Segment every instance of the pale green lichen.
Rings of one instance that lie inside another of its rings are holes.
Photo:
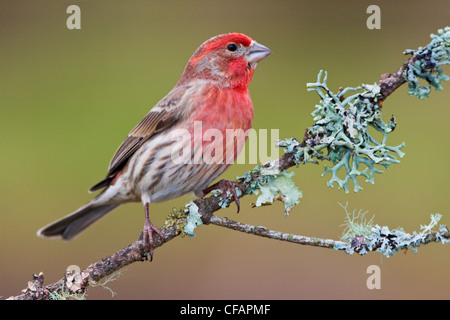
[[[416,96],[421,99],[427,98],[429,96],[432,85],[437,91],[442,90],[441,81],[447,81],[450,79],[443,71],[442,66],[450,64],[450,26],[443,29],[439,29],[437,34],[431,34],[432,41],[426,46],[424,48],[420,47],[416,50],[405,50],[404,54],[411,54],[416,57],[416,61],[408,67],[403,75],[408,84],[409,94]],[[423,86],[419,84],[419,78],[425,80],[429,85]]]
[[[368,221],[365,217],[368,211],[363,212],[360,209],[357,214],[355,209],[350,213],[347,208],[348,208],[348,203],[345,204],[345,206],[339,203],[340,206],[345,210],[346,216],[345,223],[343,224],[344,230],[341,236],[341,240],[346,241],[357,236],[363,236],[367,237],[372,233],[372,229],[374,226],[373,222],[374,216]]]
[[[93,287],[101,287],[106,290],[110,292],[112,297],[114,297],[117,293],[112,290],[109,286],[106,285],[109,283],[115,281],[122,276],[123,272],[127,270],[128,269],[121,269],[123,270],[119,270],[108,276],[106,279],[101,282],[97,282],[92,280],[89,280],[90,285]]]
[[[337,250],[344,250],[349,254],[356,252],[362,255],[366,254],[371,251],[376,251],[388,257],[393,255],[400,250],[412,249],[413,252],[417,252],[417,247],[428,243],[432,241],[441,241],[441,244],[450,243],[450,239],[446,235],[448,234],[448,230],[446,226],[441,225],[438,231],[434,231],[434,237],[431,236],[433,227],[434,229],[443,215],[438,214],[431,214],[431,222],[427,225],[421,227],[419,232],[414,231],[412,234],[406,232],[401,228],[391,230],[386,226],[375,225],[371,230],[371,234],[364,236],[357,236],[347,242],[338,244],[334,247]]]
[[[166,218],[164,223],[164,227],[167,228],[174,226],[176,227],[177,233],[179,233],[183,238],[186,234],[184,228],[186,224],[185,220],[181,218],[187,218],[188,211],[189,210],[172,208],[172,210]]]
[[[198,211],[198,206],[192,201],[190,201],[185,207],[185,211],[188,215],[187,214],[186,224],[184,227],[184,231],[187,235],[191,236],[195,236],[194,229],[203,223],[201,218],[201,214]]]
[[[444,235],[449,233],[449,229],[444,225],[440,225],[439,230],[439,231],[436,235],[436,241],[441,241],[442,244],[445,244],[450,243],[450,238],[445,237]]]
[[[276,175],[272,175],[267,179],[267,183],[260,187],[261,195],[259,195],[255,204],[258,207],[264,204],[271,204],[275,200],[279,200],[283,202],[285,210],[285,215],[289,215],[290,212],[294,206],[298,204],[302,196],[302,192],[296,187],[294,182],[291,178],[294,174],[294,172],[288,172],[284,171]]]
[[[86,300],[86,294],[85,292],[81,293],[75,293],[71,291],[67,288],[61,288],[63,289],[53,291],[49,293],[49,300]]]
[[[349,87],[341,89],[335,94],[327,87],[327,73],[320,70],[316,82],[307,84],[308,91],[315,91],[319,96],[321,100],[312,113],[315,124],[307,129],[302,143],[292,138],[279,141],[278,145],[284,148],[285,152],[293,154],[297,164],[304,163],[318,163],[317,160],[329,160],[332,165],[326,165],[323,175],[332,174],[326,185],[333,187],[336,184],[348,194],[350,180],[355,191],[363,190],[357,177],[365,177],[365,182],[374,183],[374,173],[382,173],[382,168],[388,169],[391,164],[399,163],[404,154],[401,150],[405,145],[390,146],[387,142],[388,134],[395,130],[396,124],[393,115],[387,123],[382,120],[381,89],[378,84],[363,84],[357,87]],[[450,64],[450,26],[431,35],[432,41],[426,47],[415,50],[406,50],[404,54],[412,54],[414,58],[412,63],[405,69],[404,77],[408,84],[410,94],[423,98],[428,97],[431,85],[437,90],[442,90],[441,81],[446,81],[450,78],[444,74],[442,66]],[[419,78],[426,80],[429,85],[424,87],[419,85]]]
[[[431,214],[430,219],[431,220],[429,224],[427,225],[420,225],[420,229],[422,233],[430,233],[434,227],[438,225],[439,222],[442,217],[442,215],[438,213],[434,214]]]
[[[302,193],[296,186],[292,178],[295,172],[281,171],[280,170],[276,161],[271,161],[263,166],[259,165],[257,166],[251,171],[237,178],[241,181],[246,183],[246,188],[245,192],[248,194],[255,194],[259,195],[255,204],[256,207],[273,203],[274,200],[279,200],[283,202],[285,211],[285,215],[289,215],[293,207],[299,203]]]
[[[361,176],[366,178],[365,182],[374,183],[374,174],[383,172],[378,167],[389,168],[390,164],[400,162],[397,157],[403,158],[404,154],[400,149],[404,147],[404,143],[397,146],[388,146],[387,141],[388,134],[394,130],[396,125],[394,116],[386,124],[382,119],[381,106],[378,100],[380,93],[380,87],[376,84],[370,85],[364,84],[359,87],[341,89],[336,95],[327,87],[327,73],[321,70],[318,75],[317,82],[307,84],[308,90],[317,92],[321,100],[312,113],[315,124],[307,130],[303,143],[293,139],[280,140],[278,145],[294,155],[298,164],[302,158],[302,163],[312,162],[317,163],[316,159],[329,160],[334,166],[325,165],[324,175],[331,173],[331,177],[327,184],[332,187],[335,183],[347,193],[349,189],[348,185],[349,181],[353,182],[355,192],[362,189],[357,179]],[[378,140],[369,130],[376,132],[382,137]],[[339,173],[344,171],[344,176],[340,178]],[[345,97],[344,95],[352,92],[351,96]],[[322,154],[325,149],[327,154]]]
[[[220,197],[219,205],[223,208],[227,208],[228,207],[233,196],[231,190],[227,189],[226,191],[225,198],[221,190],[217,189],[215,189],[211,191],[211,194],[216,197]],[[236,187],[234,188],[237,196],[239,197],[242,195],[242,191],[238,188]]]

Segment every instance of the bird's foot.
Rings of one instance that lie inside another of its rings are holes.
[[[146,251],[150,256],[150,261],[154,260],[153,259],[154,247],[154,239],[153,232],[155,232],[164,242],[165,238],[164,235],[160,229],[156,227],[149,220],[145,222],[143,231],[142,235],[144,244],[144,247]]]
[[[153,232],[154,232],[160,237],[162,241],[166,241],[164,235],[160,229],[154,226],[150,220],[149,215],[149,211],[148,209],[149,205],[147,202],[144,207],[145,207],[145,211],[146,217],[142,234],[142,238],[146,252],[150,255],[150,261],[154,260],[153,259],[154,245],[154,241]]]
[[[203,192],[205,195],[216,189],[220,189],[222,193],[222,199],[226,199],[228,198],[227,191],[230,191],[236,204],[237,208],[237,213],[239,213],[240,209],[240,205],[239,196],[237,195],[236,188],[240,190],[241,192],[245,192],[239,182],[235,181],[225,180],[220,180],[220,181],[213,185],[212,185],[204,190]]]

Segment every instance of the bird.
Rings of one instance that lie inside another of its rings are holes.
[[[257,64],[271,53],[270,49],[242,33],[227,33],[212,37],[198,47],[188,61],[179,80],[170,92],[154,106],[132,130],[119,146],[112,158],[105,178],[90,188],[89,192],[102,191],[89,202],[72,213],[38,230],[37,235],[44,238],[60,238],[70,240],[96,221],[120,205],[131,202],[142,202],[145,213],[145,220],[142,234],[145,247],[153,259],[154,232],[164,240],[164,236],[160,229],[154,226],[150,219],[149,204],[166,201],[191,193],[201,197],[212,189],[207,187],[226,170],[236,159],[243,146],[235,137],[227,139],[227,130],[241,130],[246,133],[252,126],[254,111],[248,87]],[[224,193],[227,185],[226,180],[221,180],[219,184]],[[214,139],[204,137],[207,132],[215,132]],[[201,161],[207,157],[210,161]],[[242,139],[245,143],[246,135]]]

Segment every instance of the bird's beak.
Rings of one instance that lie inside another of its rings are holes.
[[[266,57],[272,52],[269,48],[254,41],[249,47],[245,57],[248,63],[257,63]]]

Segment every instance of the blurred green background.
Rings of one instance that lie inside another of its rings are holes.
[[[87,266],[136,240],[143,226],[144,212],[140,204],[123,205],[70,242],[37,238],[36,231],[42,226],[71,212],[92,198],[87,189],[104,177],[109,161],[120,142],[143,116],[175,85],[189,57],[202,42],[215,35],[228,32],[242,32],[271,48],[274,53],[258,66],[250,87],[255,109],[254,129],[280,129],[280,138],[302,137],[305,128],[312,124],[311,112],[318,101],[318,95],[306,91],[306,83],[315,81],[319,69],[328,70],[330,89],[377,82],[381,74],[395,71],[406,59],[403,50],[428,44],[430,34],[450,23],[450,4],[447,0],[426,2],[420,1],[175,1],[26,1],[0,1],[0,169],[0,296],[6,297],[20,293],[34,273],[44,272],[47,284],[60,279],[68,265]],[[119,280],[109,284],[117,299],[449,299],[450,246],[435,244],[420,248],[418,253],[400,253],[388,259],[376,253],[365,256],[348,256],[341,252],[280,242],[247,235],[214,226],[202,226],[196,230],[196,237],[177,238],[156,250],[154,261],[129,265]],[[375,185],[363,184],[363,191],[346,195],[343,191],[325,186],[327,179],[320,177],[324,166],[306,165],[295,169],[295,181],[305,196],[289,217],[284,217],[282,204],[253,209],[249,206],[257,197],[246,197],[241,200],[241,212],[237,215],[235,205],[217,214],[247,223],[301,235],[339,239],[345,214],[339,203],[349,203],[349,209],[368,210],[368,217],[375,215],[375,223],[393,228],[400,226],[411,232],[429,221],[430,213],[443,213],[442,223],[450,226],[448,160],[450,83],[444,83],[442,93],[433,91],[430,98],[422,101],[409,96],[404,85],[383,104],[385,121],[394,113],[399,124],[390,139],[393,146],[405,141],[405,157],[388,171],[375,177]],[[186,197],[151,206],[152,221],[159,227],[172,207],[181,208],[191,199]],[[381,30],[366,29],[366,9],[371,3],[381,6]],[[81,30],[68,30],[66,7],[75,3],[81,7]],[[368,290],[366,268],[374,264],[381,267],[381,290]],[[251,169],[255,165],[235,165],[221,177],[230,179]],[[110,292],[101,288],[89,288],[88,299],[111,299]]]

